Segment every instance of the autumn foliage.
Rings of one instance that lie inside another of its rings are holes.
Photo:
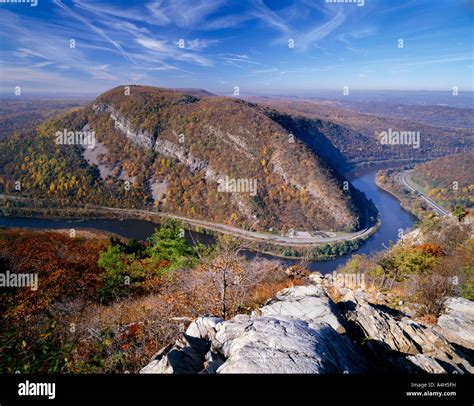
[[[147,242],[127,241],[100,236],[71,238],[67,233],[59,232],[30,231],[15,229],[0,229],[0,264],[3,271],[39,274],[39,288],[36,292],[28,288],[1,288],[0,293],[0,372],[126,372],[136,372],[162,347],[175,339],[176,335],[194,318],[207,312],[228,318],[239,312],[249,312],[264,302],[282,288],[301,283],[298,278],[289,278],[278,263],[262,260],[247,261],[238,254],[239,247],[230,242],[213,251],[187,245],[176,223],[159,229]],[[125,276],[130,277],[129,283],[125,283]]]

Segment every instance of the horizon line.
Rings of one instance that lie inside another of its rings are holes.
[[[321,88],[319,89],[285,89],[263,90],[251,90],[243,91],[240,89],[241,96],[250,95],[259,95],[264,96],[269,95],[273,96],[281,94],[288,95],[292,93],[296,96],[303,94],[307,95],[310,93],[340,93],[341,96],[350,97],[353,92],[361,93],[362,92],[374,92],[425,93],[452,93],[452,89],[386,89],[373,89],[349,88],[349,95],[343,95],[343,88]],[[201,90],[221,96],[225,96],[239,98],[238,96],[227,96],[232,93],[232,90],[209,90],[203,87],[171,87],[142,84],[124,84],[115,86],[103,91],[95,92],[67,91],[60,92],[48,91],[40,91],[34,90],[25,92],[23,89],[22,95],[14,95],[14,89],[8,92],[0,90],[0,97],[13,99],[25,97],[38,96],[42,95],[47,96],[56,96],[60,97],[71,96],[96,97],[110,90],[123,86],[132,86],[149,87],[182,91],[192,91]],[[458,95],[465,93],[474,93],[474,90],[468,90],[458,89]]]

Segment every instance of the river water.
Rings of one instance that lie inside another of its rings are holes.
[[[376,169],[372,168],[365,168],[356,170],[345,175],[355,187],[366,194],[376,205],[381,219],[381,225],[377,232],[363,245],[357,250],[350,254],[327,261],[313,261],[310,265],[311,270],[326,273],[332,272],[339,266],[345,263],[354,253],[361,254],[373,254],[384,249],[384,245],[388,247],[391,241],[396,242],[398,238],[399,229],[406,231],[412,228],[415,221],[414,217],[402,208],[396,198],[377,187],[375,183]],[[53,219],[10,217],[0,217],[0,226],[39,229],[68,229],[73,228],[77,229],[84,228],[95,229],[117,234],[127,238],[145,239],[152,234],[157,225],[153,223],[141,220],[97,219]],[[188,232],[187,239],[193,238],[203,242],[208,242],[211,237]],[[290,259],[284,261],[289,263],[296,262]],[[272,256],[259,255],[269,258]]]

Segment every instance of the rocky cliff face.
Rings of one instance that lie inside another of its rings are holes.
[[[111,120],[113,120],[115,128],[122,132],[128,139],[140,146],[148,149],[152,149],[154,144],[155,138],[147,130],[141,129],[136,130],[128,120],[118,111],[111,104],[103,103],[95,103],[92,107],[93,111],[97,114],[104,113],[109,113]]]
[[[371,303],[368,294],[361,290],[341,289],[342,301],[336,305],[328,296],[324,278],[316,273],[308,277],[312,284],[285,289],[261,308],[249,315],[239,315],[227,321],[211,316],[201,317],[192,322],[186,331],[177,340],[157,353],[148,365],[142,369],[142,373],[363,373],[371,372],[434,373],[474,373],[474,362],[471,349],[474,343],[474,334],[472,327],[473,303],[459,298],[447,300],[446,315],[441,317],[437,325],[424,325],[401,313],[389,308]]]

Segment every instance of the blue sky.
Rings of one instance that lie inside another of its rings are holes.
[[[461,90],[473,90],[473,28],[474,6],[470,0],[365,0],[363,5],[328,3],[324,0],[273,1],[267,0],[157,0],[131,1],[91,0],[37,0],[39,4],[0,4],[0,93],[13,93],[15,86],[20,86],[23,93],[88,93],[97,94],[117,85],[133,83],[167,87],[187,87],[202,88],[223,94],[232,94],[235,85],[242,93],[293,93],[342,88],[370,90],[449,90],[456,85]],[[398,39],[404,40],[403,48],[398,47]],[[294,49],[288,46],[290,38],[294,41]],[[179,47],[179,39],[184,39],[184,48]],[[75,40],[75,48],[70,47],[70,39]]]

